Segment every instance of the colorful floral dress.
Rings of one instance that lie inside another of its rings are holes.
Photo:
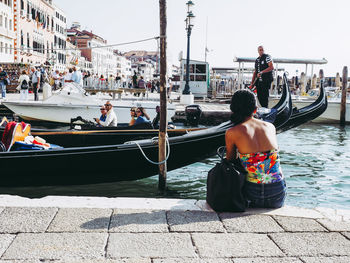
[[[280,164],[280,160],[278,150],[273,150],[268,152],[263,153],[243,154],[239,154],[239,157],[243,166],[246,170],[248,172],[247,177],[247,181],[252,183],[263,184],[270,184],[282,181],[284,179],[282,171]]]

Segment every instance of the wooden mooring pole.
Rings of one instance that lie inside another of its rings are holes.
[[[341,126],[345,126],[346,120],[346,99],[348,83],[348,69],[346,65],[343,69],[342,84],[342,94],[341,101],[340,118],[340,124]]]
[[[167,97],[166,80],[167,64],[166,49],[167,45],[166,40],[167,19],[166,14],[166,0],[159,0],[160,16],[160,116],[159,139],[159,162],[163,162],[166,158],[166,145],[167,123]],[[166,162],[159,165],[159,181],[158,188],[160,192],[165,192],[166,188],[167,168]]]

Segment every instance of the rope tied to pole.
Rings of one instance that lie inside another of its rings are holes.
[[[169,141],[167,136],[166,138],[167,150],[167,154],[166,159],[160,162],[155,162],[148,158],[143,150],[141,146],[138,141],[132,141],[126,142],[123,144],[129,145],[136,144],[139,149],[145,159],[152,164],[156,165],[160,165],[166,163],[168,160],[170,156],[170,146]],[[151,139],[153,142],[157,142],[155,141],[160,137],[155,137]]]

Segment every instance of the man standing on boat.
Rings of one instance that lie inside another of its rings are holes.
[[[78,83],[77,84],[81,85],[83,84],[82,81],[82,75],[80,70],[78,70],[76,66],[73,67],[72,82]]]
[[[248,88],[252,89],[255,85],[257,89],[257,95],[259,102],[262,107],[268,108],[269,90],[271,86],[271,84],[273,80],[273,73],[274,68],[272,59],[270,55],[264,53],[264,49],[263,46],[259,46],[258,49],[259,57],[256,59],[255,64],[255,71],[253,75],[251,86]]]

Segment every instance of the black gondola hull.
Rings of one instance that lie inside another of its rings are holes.
[[[0,186],[10,187],[31,186],[68,185],[76,185],[101,183],[123,181],[140,179],[152,176],[158,174],[158,166],[150,163],[146,160],[138,147],[134,142],[130,144],[122,144],[69,148],[45,151],[27,151],[0,153],[0,163],[3,177],[0,181]],[[225,134],[227,129],[235,125],[230,122],[226,122],[218,126],[198,131],[194,131],[188,134],[169,138],[170,155],[166,165],[169,171],[186,166],[213,155],[219,147],[225,145]],[[276,105],[277,115],[274,125],[278,129],[287,122],[290,117],[292,112],[290,91],[288,85],[285,85],[281,101]],[[150,139],[138,142],[142,148],[147,157],[155,161],[158,159],[158,143],[153,140]]]

